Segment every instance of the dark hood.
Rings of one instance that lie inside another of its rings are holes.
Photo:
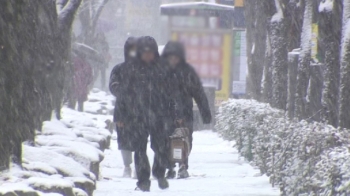
[[[182,43],[174,41],[169,41],[165,46],[163,50],[162,55],[163,58],[167,58],[170,55],[175,55],[179,57],[184,63],[186,60],[185,49]]]
[[[142,53],[147,50],[150,50],[154,52],[157,60],[160,56],[158,50],[158,46],[156,41],[153,37],[149,36],[142,36],[144,37],[140,37],[137,42],[137,53],[139,58],[140,58]]]
[[[126,61],[130,60],[129,53],[132,47],[136,46],[137,42],[137,38],[135,37],[129,37],[126,41],[124,45],[124,55],[125,61]]]

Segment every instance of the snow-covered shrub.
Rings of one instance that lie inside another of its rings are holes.
[[[346,146],[350,143],[349,130],[338,130],[333,127],[323,123],[303,121],[299,122],[288,120],[283,111],[277,110],[266,104],[250,100],[230,100],[224,104],[219,110],[217,118],[217,124],[215,129],[227,140],[234,140],[239,151],[245,158],[260,168],[261,172],[269,176],[271,184],[280,186],[282,195],[349,195],[350,177],[350,154]]]

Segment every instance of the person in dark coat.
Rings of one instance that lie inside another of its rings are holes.
[[[168,165],[168,146],[169,146],[167,126],[165,122],[172,111],[170,106],[172,102],[167,91],[170,85],[167,76],[167,68],[160,63],[160,58],[156,41],[151,37],[145,36],[138,39],[137,50],[137,59],[128,65],[121,65],[121,73],[124,78],[122,86],[123,98],[120,105],[120,110],[122,115],[118,119],[119,124],[123,124],[123,129],[127,132],[132,133],[128,139],[135,153],[134,157],[138,181],[137,188],[143,191],[150,191],[150,166],[146,152],[147,148],[148,137],[150,134],[151,147],[155,154],[154,160],[154,164],[152,168],[152,174],[158,180],[158,184],[161,189],[166,189],[169,185],[165,177],[165,172]]]
[[[162,59],[165,60],[171,69],[169,76],[171,83],[179,85],[179,86],[174,85],[171,87],[176,88],[172,92],[179,95],[172,95],[175,96],[180,97],[179,104],[180,102],[182,113],[182,118],[184,126],[190,130],[189,142],[190,140],[190,149],[192,149],[193,133],[193,98],[198,106],[204,124],[209,124],[212,118],[210,109],[208,101],[201,82],[199,77],[191,65],[186,62],[185,51],[184,46],[179,42],[170,41],[166,45],[163,51],[162,55]],[[178,174],[178,178],[186,178],[190,176],[187,171],[189,166],[188,163],[188,158],[183,166],[181,164]],[[173,169],[173,166],[170,166],[167,176],[169,178],[174,178],[176,173]]]
[[[124,48],[124,62],[115,66],[111,73],[109,87],[112,94],[117,98],[115,105],[113,121],[117,124],[116,128],[118,137],[118,147],[121,152],[124,164],[124,170],[123,177],[131,177],[132,169],[131,171],[132,155],[132,150],[134,150],[130,146],[128,142],[129,135],[130,133],[125,132],[123,128],[124,125],[118,120],[123,118],[120,116],[123,115],[122,111],[119,109],[123,108],[122,103],[122,99],[128,98],[123,96],[128,94],[121,92],[126,90],[126,86],[122,87],[123,81],[123,77],[121,74],[121,68],[127,66],[136,58],[136,48],[137,38],[133,37],[129,37],[125,43]]]

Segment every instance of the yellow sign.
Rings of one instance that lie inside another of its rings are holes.
[[[219,91],[215,94],[220,95],[224,95],[221,97],[219,97],[220,101],[227,101],[230,96],[230,85],[231,61],[232,47],[231,42],[232,44],[232,38],[231,34],[225,34],[224,37],[223,52],[224,50],[223,59],[223,63],[222,82],[222,86],[221,91]]]
[[[244,7],[244,0],[235,0],[235,2],[234,6],[237,7]]]

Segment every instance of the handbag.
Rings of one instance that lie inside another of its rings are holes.
[[[185,161],[188,157],[190,153],[190,147],[189,136],[190,132],[188,128],[184,127],[179,127],[181,128],[176,128],[174,132],[170,137],[170,161],[173,163],[184,163]]]

